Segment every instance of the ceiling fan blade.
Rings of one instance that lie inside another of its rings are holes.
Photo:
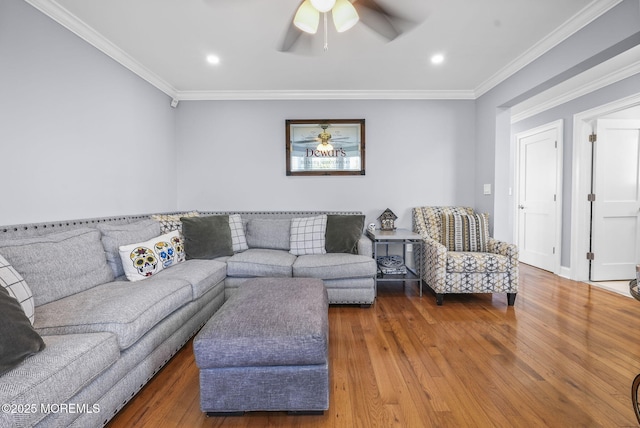
[[[293,22],[295,18],[297,11],[305,0],[301,0],[298,5],[295,9],[289,20],[289,24],[286,31],[282,41],[281,45],[278,50],[282,52],[287,52],[292,49],[300,37],[302,35],[303,31],[296,27]]]
[[[398,26],[394,24],[393,20],[405,19],[392,13],[378,4],[375,0],[356,0],[353,4],[357,11],[360,17],[360,21],[365,25],[389,40],[392,40],[399,36],[402,32]]]
[[[297,28],[293,23],[293,19],[289,22],[291,22],[286,31],[280,47],[279,46],[279,51],[286,52],[290,50],[293,47],[300,37],[303,32]]]

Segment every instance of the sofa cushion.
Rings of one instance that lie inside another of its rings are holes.
[[[376,262],[370,257],[359,255],[335,253],[329,253],[322,255],[309,255],[299,256],[293,264],[293,277],[309,277],[326,279],[369,277],[374,277],[376,274]]]
[[[325,245],[327,253],[343,253],[358,254],[358,244],[363,232],[365,217],[364,215],[327,215],[326,241]]]
[[[256,218],[247,220],[246,231],[246,237],[249,248],[256,248],[290,250],[290,237],[291,219],[266,219]]]
[[[146,280],[133,283],[126,281],[121,281],[104,284],[74,295],[49,303],[38,308],[35,327],[40,334],[45,335],[100,332],[110,332],[116,335],[120,349],[126,349],[170,314],[191,301],[193,294],[191,284],[184,280],[168,279],[153,276]]]
[[[103,233],[101,239],[105,250],[108,264],[112,269],[114,273],[114,277],[119,277],[125,274],[119,252],[119,247],[125,245],[148,240],[161,235],[161,230],[160,223],[151,219],[127,224],[117,224],[100,223],[95,227]]]
[[[226,275],[226,263],[216,260],[210,260],[192,259],[168,269],[164,270],[158,274],[158,279],[169,280],[185,280],[191,284],[192,290],[192,300],[198,299],[217,284],[225,279]]]
[[[323,215],[300,218],[295,218],[291,220],[290,244],[290,252],[295,255],[318,254],[326,254],[325,244],[326,240],[325,236],[327,223],[327,215]]]
[[[442,214],[442,228],[441,243],[450,251],[472,251],[483,252],[487,251],[487,244],[489,237],[489,223],[488,214],[462,214],[452,213],[450,214]]]
[[[509,258],[500,254],[473,252],[447,252],[446,271],[453,273],[498,273],[508,272],[510,267]]]
[[[183,225],[182,232],[184,237],[185,249],[187,259],[214,259],[214,258],[233,254],[231,231],[229,225],[229,216],[225,215],[185,218],[181,218]]]
[[[34,301],[32,291],[24,279],[10,264],[4,257],[0,255],[0,286],[5,288],[11,296],[15,298],[20,304],[24,312],[32,325],[34,321]]]
[[[79,391],[90,383],[118,359],[119,352],[115,336],[109,333],[52,336],[44,336],[46,348],[38,354],[31,357],[12,370],[3,375],[0,390],[0,403],[26,406],[35,405],[34,412],[23,412],[18,415],[0,411],[0,427],[32,427],[53,411],[47,412],[47,407],[69,402]],[[89,411],[100,411],[94,407],[94,402],[77,404],[90,406]],[[55,412],[58,407],[53,407]]]
[[[93,228],[80,228],[72,230],[17,240],[0,241],[0,252],[25,279],[33,292],[35,307],[39,306],[91,288],[97,285],[109,282],[114,279],[114,275],[106,260],[105,251],[101,242],[101,232]]]
[[[163,270],[176,265],[185,261],[184,247],[180,235],[179,231],[173,231],[166,234],[152,238],[146,241],[120,246],[119,253],[121,259],[124,272],[129,281],[137,281],[145,279]]]
[[[0,375],[16,366],[28,357],[42,350],[45,345],[38,333],[33,328],[30,321],[24,312],[19,302],[9,294],[6,288],[0,286]]]
[[[292,267],[297,257],[283,250],[251,248],[244,252],[235,254],[227,260],[227,275],[233,277],[292,277]]]

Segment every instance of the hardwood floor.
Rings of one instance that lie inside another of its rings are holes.
[[[514,307],[507,307],[505,295],[445,295],[444,306],[436,306],[434,296],[427,291],[420,299],[416,286],[387,283],[379,287],[377,302],[370,308],[331,306],[329,310],[330,334],[330,408],[323,416],[290,416],[284,413],[252,413],[244,416],[207,418],[200,410],[198,376],[190,342],[169,363],[110,423],[110,427],[328,427],[539,427],[610,427],[637,426],[630,399],[631,382],[640,369],[640,301],[586,284],[570,281],[523,264],[520,271],[520,288]]]

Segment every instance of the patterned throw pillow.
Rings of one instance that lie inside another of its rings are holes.
[[[313,217],[294,218],[291,220],[290,239],[290,253],[294,255],[326,254],[325,241],[327,218],[325,214]]]
[[[152,219],[158,221],[161,227],[161,233],[164,234],[175,230],[182,231],[182,223],[180,220],[181,217],[199,217],[199,212],[195,211],[191,211],[180,214],[155,214],[151,216]]]
[[[450,251],[487,252],[487,244],[489,237],[489,227],[488,214],[476,214],[471,215],[457,214],[442,214],[442,231],[441,242]]]
[[[8,292],[10,296],[14,297],[20,304],[31,324],[33,325],[34,321],[34,301],[31,289],[29,287],[23,278],[1,254],[0,257],[0,286],[4,287]]]
[[[232,214],[234,215],[229,215],[229,225],[231,233],[232,243],[232,247],[234,252],[239,252],[244,251],[248,249],[248,247],[241,215],[237,214]]]
[[[144,242],[127,245],[119,247],[119,252],[126,277],[130,281],[138,281],[156,274],[162,270],[185,261],[185,255],[184,246],[180,237],[180,233],[176,230]]]

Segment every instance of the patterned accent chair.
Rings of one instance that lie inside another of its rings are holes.
[[[413,207],[413,230],[424,238],[423,248],[414,253],[416,266],[421,262],[423,279],[436,295],[436,303],[442,306],[444,294],[451,293],[506,293],[508,305],[513,307],[518,287],[518,246],[496,240],[488,236],[488,215],[477,215],[472,208],[449,206]],[[480,246],[469,251],[451,251],[452,245],[459,246],[464,238],[474,237],[479,234],[478,241]],[[478,220],[472,227],[454,232],[460,223],[461,218],[471,221]],[[443,227],[449,236],[442,236]],[[481,234],[482,223],[486,223]]]

